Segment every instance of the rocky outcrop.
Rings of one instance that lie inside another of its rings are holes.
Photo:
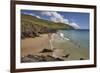
[[[68,58],[70,54],[66,54],[65,56],[62,57]]]
[[[60,58],[56,58],[52,56],[49,55],[45,56],[41,55],[32,55],[30,54],[21,58],[21,62],[25,62],[23,63],[28,62],[43,62],[56,61],[64,61],[64,60]]]
[[[80,58],[80,60],[84,60],[84,58]]]
[[[40,53],[51,52],[53,52],[53,50],[48,49],[44,48]]]
[[[39,19],[33,16],[25,14],[21,14],[21,38],[34,37],[35,37],[39,36],[39,34],[51,32],[54,32],[60,29],[73,29],[73,27],[63,23],[55,23],[47,20],[41,19]]]

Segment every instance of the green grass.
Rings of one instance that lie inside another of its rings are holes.
[[[46,20],[37,18],[34,16],[23,14],[21,14],[21,29],[22,35],[24,35],[23,32],[26,33],[27,31],[28,34],[26,35],[30,35],[31,32],[31,34],[36,33],[44,33],[49,31],[50,30],[54,30],[67,29],[75,29],[73,27],[63,23],[56,23]]]

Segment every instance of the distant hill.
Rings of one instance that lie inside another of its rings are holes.
[[[21,36],[22,38],[29,37],[34,37],[39,36],[39,34],[51,32],[55,32],[56,30],[65,29],[75,29],[73,27],[63,23],[56,23],[46,20],[38,18],[34,16],[23,14],[21,14]]]

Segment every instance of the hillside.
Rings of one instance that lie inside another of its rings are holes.
[[[21,14],[21,36],[22,38],[29,37],[34,37],[39,36],[39,34],[51,32],[55,32],[56,30],[63,29],[73,29],[73,27],[63,23],[56,23],[46,20],[40,19],[34,16],[23,14]]]

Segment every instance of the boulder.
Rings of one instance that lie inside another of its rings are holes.
[[[84,58],[80,58],[80,60],[84,60]]]
[[[66,54],[65,56],[62,57],[68,58],[70,54]]]
[[[40,53],[51,52],[53,52],[53,50],[47,49],[44,48]]]
[[[63,59],[59,58],[55,58],[56,61],[65,61]]]

